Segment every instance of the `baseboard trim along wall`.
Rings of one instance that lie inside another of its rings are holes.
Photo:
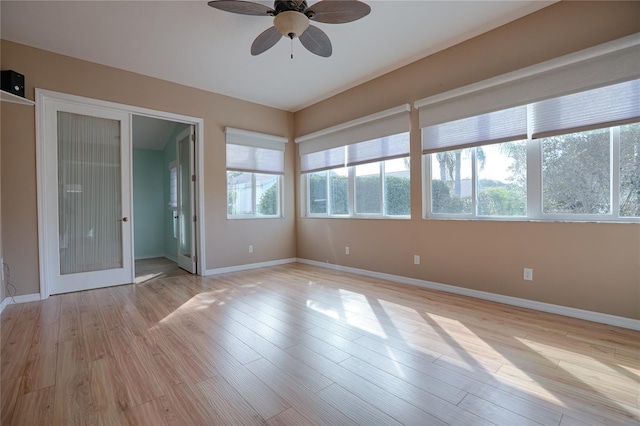
[[[40,301],[41,297],[39,293],[34,294],[30,294],[11,297],[7,295],[4,300],[0,304],[0,314],[4,310],[6,306],[13,304],[17,304],[30,302],[35,301]]]
[[[277,260],[219,268],[204,271],[206,276],[235,272],[299,262],[305,264],[386,280],[470,297],[541,311],[629,329],[640,331],[640,320],[623,317],[552,304],[476,290],[401,276],[372,271],[300,258],[288,258]],[[7,305],[15,303],[24,303],[41,300],[40,294],[27,294],[12,298],[7,296],[0,304],[0,314]]]
[[[301,263],[380,279],[417,286],[429,289],[471,297],[539,311],[561,315],[640,331],[640,320],[574,308],[492,293],[417,279],[344,266],[300,258],[296,261]]]
[[[135,260],[142,260],[156,258],[162,258],[166,257],[165,254],[151,254],[153,255],[149,255],[135,256]]]
[[[280,265],[299,262],[299,259],[295,258],[288,258],[286,259],[282,259],[271,261],[260,262],[256,263],[233,266],[206,270],[204,275],[207,276],[220,274],[233,272],[237,272],[247,270]]]

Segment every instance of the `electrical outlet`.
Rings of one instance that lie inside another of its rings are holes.
[[[531,281],[533,280],[533,269],[529,268],[524,268],[523,277],[524,280]]]
[[[254,248],[253,245],[249,245],[248,247],[248,251],[249,253],[253,253]]]
[[[348,255],[350,254],[350,249],[347,245],[345,248],[345,254]]]
[[[421,260],[419,255],[414,255],[414,265],[420,265]]]

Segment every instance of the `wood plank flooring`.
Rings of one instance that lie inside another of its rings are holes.
[[[160,276],[142,283],[54,296],[45,301],[8,306],[1,316],[1,425],[126,425],[353,425],[492,425],[638,425],[640,421],[640,336],[639,332],[298,264],[206,277],[184,275]]]

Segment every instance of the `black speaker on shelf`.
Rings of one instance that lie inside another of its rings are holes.
[[[12,70],[2,70],[0,73],[1,77],[0,79],[1,83],[0,85],[2,90],[16,95],[24,98],[25,82],[24,75],[21,74]]]

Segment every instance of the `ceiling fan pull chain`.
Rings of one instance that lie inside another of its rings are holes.
[[[291,54],[290,56],[292,60],[293,58],[293,38],[291,38]]]

